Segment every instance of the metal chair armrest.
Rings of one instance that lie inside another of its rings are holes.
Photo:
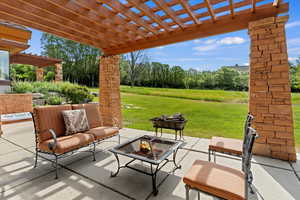
[[[49,129],[49,131],[52,136],[53,142],[51,142],[48,144],[48,148],[52,151],[56,148],[57,144],[57,138],[54,130],[53,129]]]
[[[116,117],[114,117],[112,118],[113,122],[113,126],[118,128],[119,130],[122,129],[122,128],[119,121]]]

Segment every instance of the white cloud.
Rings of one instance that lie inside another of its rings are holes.
[[[247,63],[243,63],[243,65],[248,66],[249,66],[249,65],[248,61]]]
[[[160,47],[156,47],[156,49],[164,49],[166,47],[162,46],[158,46]]]
[[[211,39],[207,40],[203,43],[208,44],[212,44],[217,42],[217,40],[215,39]]]
[[[209,51],[216,49],[218,46],[218,44],[210,44],[212,45],[199,46],[192,48],[198,52],[202,52]]]
[[[199,39],[197,39],[193,41],[196,45],[197,44],[201,43],[201,40]]]
[[[226,37],[222,39],[218,42],[221,44],[229,45],[234,44],[241,44],[247,41],[243,38],[239,37]]]
[[[232,45],[241,44],[247,41],[243,38],[239,37],[226,37],[218,40],[216,39],[210,39],[203,42],[205,45],[197,46],[193,48],[196,52],[195,55],[199,55],[204,53],[203,52],[211,51],[217,49],[217,48],[222,46],[223,45]],[[198,42],[200,43],[199,40]]]
[[[300,21],[295,21],[293,22],[287,23],[285,27],[288,28],[290,28],[300,26]]]
[[[297,60],[299,58],[295,57],[290,57],[287,59],[291,62],[293,62]]]

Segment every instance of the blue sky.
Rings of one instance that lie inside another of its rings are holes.
[[[185,42],[149,49],[147,51],[151,61],[158,61],[173,66],[178,65],[186,69],[192,68],[200,70],[215,70],[224,65],[236,65],[234,64],[244,65],[249,63],[249,38],[246,30],[236,32]],[[291,62],[295,62],[296,58],[300,57],[300,0],[290,0],[289,20],[286,26],[286,30],[288,46],[289,59]],[[25,52],[40,54],[41,50],[40,39],[43,34],[39,31],[32,29],[32,38],[30,42],[31,47]]]

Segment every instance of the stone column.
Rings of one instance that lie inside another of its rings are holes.
[[[39,67],[40,68],[36,68],[36,81],[43,81],[44,79],[44,69]]]
[[[289,69],[285,30],[285,26],[288,16],[282,17],[271,17],[249,23],[249,33],[251,41],[250,54],[250,67],[249,110],[255,117],[253,125],[260,135],[256,142],[254,148],[254,153],[284,160],[296,161],[293,121],[293,115],[291,101],[291,93],[289,77]]]
[[[3,133],[1,126],[2,126],[1,117],[1,112],[0,115],[0,139]]]
[[[55,71],[55,82],[58,82],[63,81],[63,70],[62,72],[63,68],[62,70],[62,64],[60,63],[56,64],[55,63],[55,68],[56,66]]]
[[[120,75],[119,66],[120,58],[117,54],[116,56],[101,56],[100,61],[99,76],[100,74],[99,81],[99,87],[100,91],[99,92],[100,96],[99,99],[100,107],[100,111],[102,118],[104,126],[109,126],[114,125],[114,117],[119,121],[119,126],[122,127],[122,115],[121,108],[120,85]]]

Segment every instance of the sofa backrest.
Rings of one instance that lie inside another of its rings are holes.
[[[73,110],[80,109],[85,109],[89,124],[90,128],[94,128],[102,126],[102,121],[99,109],[99,104],[93,103],[89,103],[91,104],[73,104],[72,107]]]
[[[63,110],[72,110],[72,106],[70,105],[61,105],[57,106],[49,106],[35,107],[33,111],[34,121],[38,139],[39,143],[52,138],[50,132],[49,134],[49,129],[53,129],[58,137],[64,135],[65,133],[65,125],[62,113]]]

